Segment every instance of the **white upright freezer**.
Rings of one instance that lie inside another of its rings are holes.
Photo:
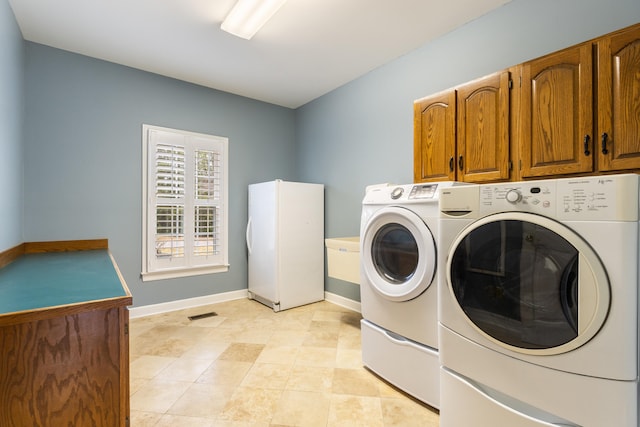
[[[311,303],[324,299],[324,185],[277,180],[249,185],[248,204],[248,218],[246,237],[248,253],[248,296],[278,311]]]

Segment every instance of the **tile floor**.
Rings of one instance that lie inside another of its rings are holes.
[[[242,299],[207,306],[134,319],[130,323],[131,375],[131,427],[183,426],[187,427],[234,426],[404,426],[437,427],[439,418],[437,411],[412,399],[386,383],[362,367],[360,343],[360,314],[325,301],[276,313],[255,301]],[[217,316],[190,321],[187,316],[215,311]]]

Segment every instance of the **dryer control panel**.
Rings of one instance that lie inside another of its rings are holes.
[[[639,175],[633,174],[603,176],[562,179],[557,180],[558,206],[557,218],[564,220],[597,220],[620,221],[638,221],[639,203]]]
[[[612,220],[617,221],[638,221],[640,217],[640,174],[620,174],[615,175],[555,179],[532,181],[474,185],[448,188],[440,193],[440,209],[443,217],[461,217],[472,218],[502,212],[529,212],[563,220],[592,221]]]
[[[555,181],[537,181],[535,182],[519,182],[489,185],[483,185],[480,189],[480,210],[483,214],[508,211],[522,211],[550,215],[554,213],[556,208],[555,195]]]

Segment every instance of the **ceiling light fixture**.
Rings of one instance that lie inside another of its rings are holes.
[[[231,34],[248,40],[252,38],[255,34],[279,9],[287,0],[238,0],[221,25],[221,29]]]

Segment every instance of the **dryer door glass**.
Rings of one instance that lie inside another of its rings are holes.
[[[542,349],[560,346],[573,340],[578,336],[578,303],[579,251],[561,235],[539,224],[518,220],[500,220],[486,223],[471,230],[457,245],[450,263],[450,285],[457,301],[468,318],[482,331],[500,342],[523,349]]]
[[[377,272],[391,283],[401,284],[409,280],[414,274],[418,265],[418,246],[416,240],[411,232],[405,226],[395,223],[391,223],[383,226],[378,230],[373,239],[372,246],[372,259]]]

